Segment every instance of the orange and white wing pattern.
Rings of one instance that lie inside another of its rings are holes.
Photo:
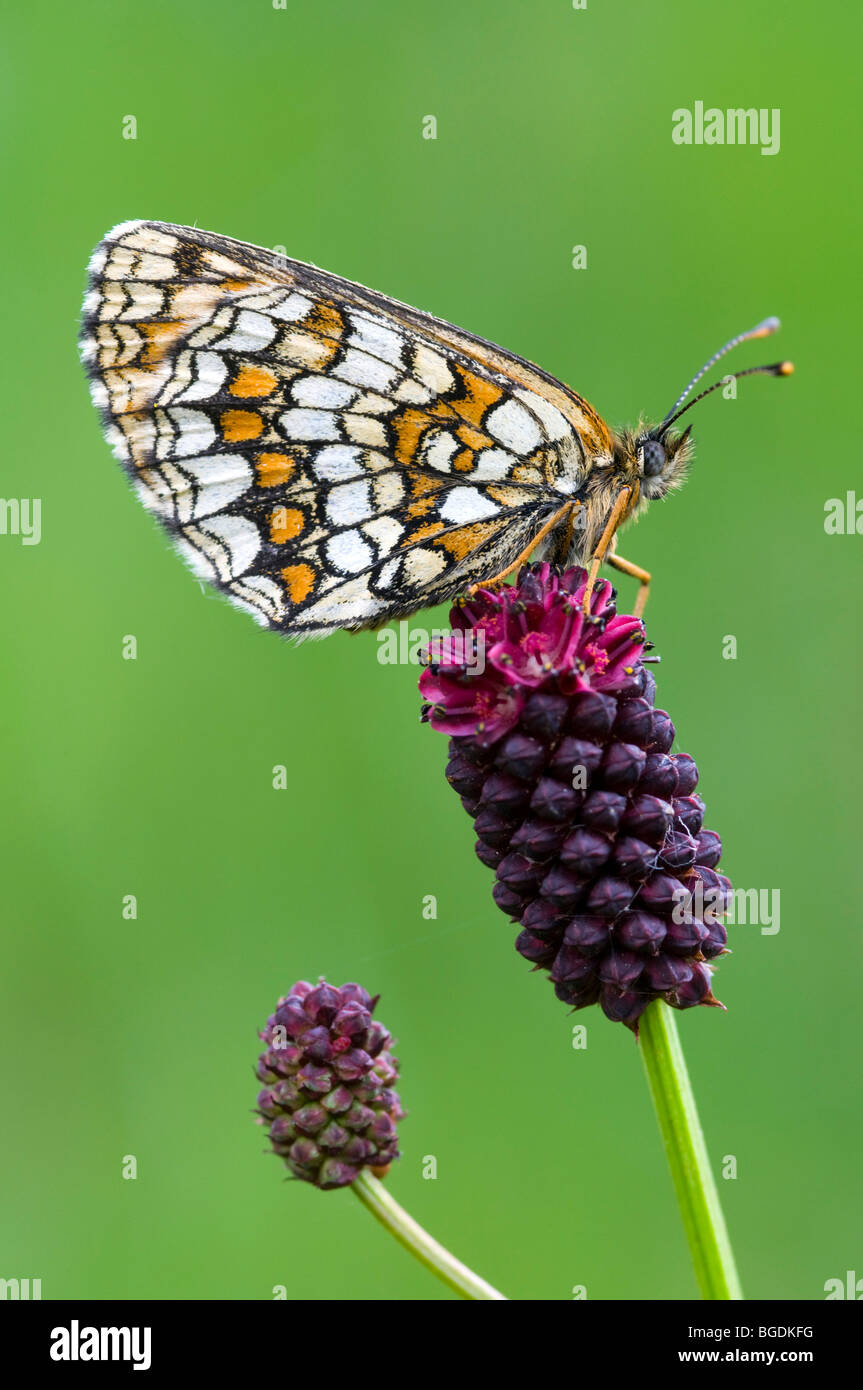
[[[432,317],[316,268],[228,238],[168,224],[133,221],[110,231],[92,257],[80,348],[109,441],[149,507],[154,510],[195,570],[265,624],[293,637],[373,626],[451,598],[468,585],[491,577],[519,555],[567,499],[578,499],[593,462],[609,456],[609,430],[584,400],[530,364]]]

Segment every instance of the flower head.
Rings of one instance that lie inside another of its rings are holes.
[[[638,1017],[654,997],[677,1008],[717,1003],[712,993],[709,962],[727,949],[722,915],[731,883],[715,871],[722,850],[718,835],[702,828],[704,805],[694,793],[699,771],[689,755],[671,753],[675,732],[668,714],[654,708],[655,682],[643,664],[644,630],[640,619],[616,613],[611,585],[595,585],[587,614],[582,611],[587,575],[579,568],[560,574],[546,563],[522,569],[515,586],[486,592],[452,610],[453,633],[433,646],[420,681],[425,720],[452,737],[447,775],[476,824],[478,857],[496,872],[495,901],[522,928],[516,948],[537,967],[547,967],[559,998],[578,1009],[599,1001],[606,1015],[637,1030]],[[484,660],[465,661],[467,631]]]
[[[588,614],[583,613],[584,570],[570,569],[561,575],[546,563],[523,569],[516,585],[495,592],[482,591],[474,598],[458,605],[451,611],[452,634],[431,644],[429,664],[420,681],[420,691],[428,703],[423,715],[434,728],[454,736],[470,736],[486,747],[516,726],[531,692],[552,687],[569,696],[585,690],[615,691],[630,679],[644,643],[643,623],[634,617],[616,615],[611,599],[612,588],[605,580],[594,587]],[[465,660],[465,651],[482,656],[482,661]],[[472,642],[465,642],[465,633],[471,633]]]
[[[404,1115],[397,1093],[391,1088],[398,1078],[397,1061],[389,1052],[390,1033],[371,1016],[377,1002],[358,984],[348,983],[336,989],[322,978],[316,986],[302,980],[293,985],[259,1035],[266,1047],[258,1062],[257,1074],[264,1087],[257,1096],[258,1123],[266,1126],[274,1152],[282,1157],[294,1176],[324,1189],[349,1185],[363,1167],[370,1167],[378,1176],[398,1157],[396,1123]]]

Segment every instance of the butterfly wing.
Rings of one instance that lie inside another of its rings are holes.
[[[295,637],[372,626],[452,597],[469,584],[490,577],[521,553],[567,497],[577,498],[592,461],[609,453],[608,429],[586,402],[527,362],[419,311],[302,263],[224,237],[166,224],[136,221],[112,230],[92,258],[80,348],[107,437],[140,491],[194,568],[263,623]]]

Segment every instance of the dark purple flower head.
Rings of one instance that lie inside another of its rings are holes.
[[[534,966],[548,968],[557,996],[577,1009],[599,1001],[607,1016],[637,1030],[638,1018],[652,998],[662,998],[676,1008],[713,1003],[710,961],[725,952],[724,901],[731,884],[715,870],[722,850],[718,835],[702,828],[704,803],[694,794],[699,772],[689,754],[671,754],[675,728],[666,712],[654,709],[655,683],[643,664],[644,630],[640,619],[616,614],[613,588],[604,582],[595,586],[587,615],[582,610],[587,575],[579,568],[560,574],[546,563],[522,569],[515,586],[480,594],[452,609],[453,632],[433,645],[420,682],[424,719],[452,737],[447,776],[475,823],[478,857],[497,874],[493,895],[498,906],[523,928],[515,946]]]
[[[452,634],[432,642],[428,655],[429,665],[420,678],[420,691],[428,704],[423,714],[436,730],[455,736],[470,735],[486,747],[516,726],[531,692],[552,687],[568,696],[584,691],[613,692],[622,688],[631,678],[644,643],[643,623],[634,617],[615,615],[612,587],[604,580],[595,585],[587,615],[582,608],[586,578],[585,571],[573,568],[561,574],[545,563],[522,570],[517,584],[497,591],[483,590],[451,611]]]
[[[267,1048],[258,1060],[257,1075],[265,1088],[258,1093],[258,1123],[267,1126],[271,1145],[296,1177],[325,1189],[349,1185],[363,1167],[369,1167],[379,1176],[398,1157],[396,1123],[404,1114],[393,1086],[399,1077],[396,1059],[389,1053],[390,1035],[371,1015],[377,1002],[360,985],[349,983],[337,989],[321,979],[316,986],[300,980],[281,1000],[260,1036]]]

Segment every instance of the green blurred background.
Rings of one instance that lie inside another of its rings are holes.
[[[257,1029],[295,978],[358,979],[382,996],[380,1015],[398,1039],[408,1117],[391,1190],[441,1240],[515,1299],[566,1299],[582,1283],[591,1299],[689,1298],[697,1294],[637,1048],[628,1031],[587,1012],[588,1049],[572,1050],[572,1017],[512,949],[513,931],[490,900],[491,874],[473,857],[471,825],[444,779],[445,740],[417,723],[416,668],[380,665],[374,633],[292,649],[201,589],[134,498],[102,439],[74,348],[87,256],[108,227],[136,216],[197,225],[311,260],[500,342],[570,382],[615,423],[663,413],[710,350],[770,312],[784,319],[781,339],[740,349],[735,367],[788,355],[798,368],[791,381],[746,381],[736,402],[715,396],[693,415],[699,451],[688,487],[629,533],[623,552],[655,572],[648,631],[662,655],[658,696],[702,770],[701,789],[736,885],[782,890],[779,935],[738,926],[716,986],[729,1011],[693,1010],[679,1021],[715,1169],[735,1154],[739,1177],[719,1184],[748,1297],[819,1299],[826,1280],[862,1268],[859,1079],[859,598],[863,537],[824,534],[824,501],[861,485],[850,412],[856,381],[859,187],[845,143],[856,120],[858,17],[840,5],[625,3],[348,3],[102,2],[49,4],[6,12],[2,81],[5,321],[4,496],[43,498],[42,544],[2,535],[4,843],[2,1277],[41,1277],[44,1297],[268,1299],[280,1283],[293,1299],[437,1299],[451,1296],[375,1225],[352,1196],[287,1184],[252,1121]],[[781,109],[781,152],[672,144],[671,112],[694,103]],[[287,764],[289,790],[272,790],[272,767]],[[138,920],[123,920],[123,895],[137,895]],[[587,270],[571,268],[573,245],[587,246]],[[137,637],[138,660],[121,659],[124,635]],[[120,1176],[125,1154],[137,1156],[137,1181]],[[423,895],[437,895],[437,920],[422,918]],[[437,1157],[438,1179],[423,1180],[423,1156]],[[738,659],[722,659],[727,634],[738,638]],[[139,123],[135,142],[120,134],[127,114]],[[430,113],[439,138],[421,138]]]

